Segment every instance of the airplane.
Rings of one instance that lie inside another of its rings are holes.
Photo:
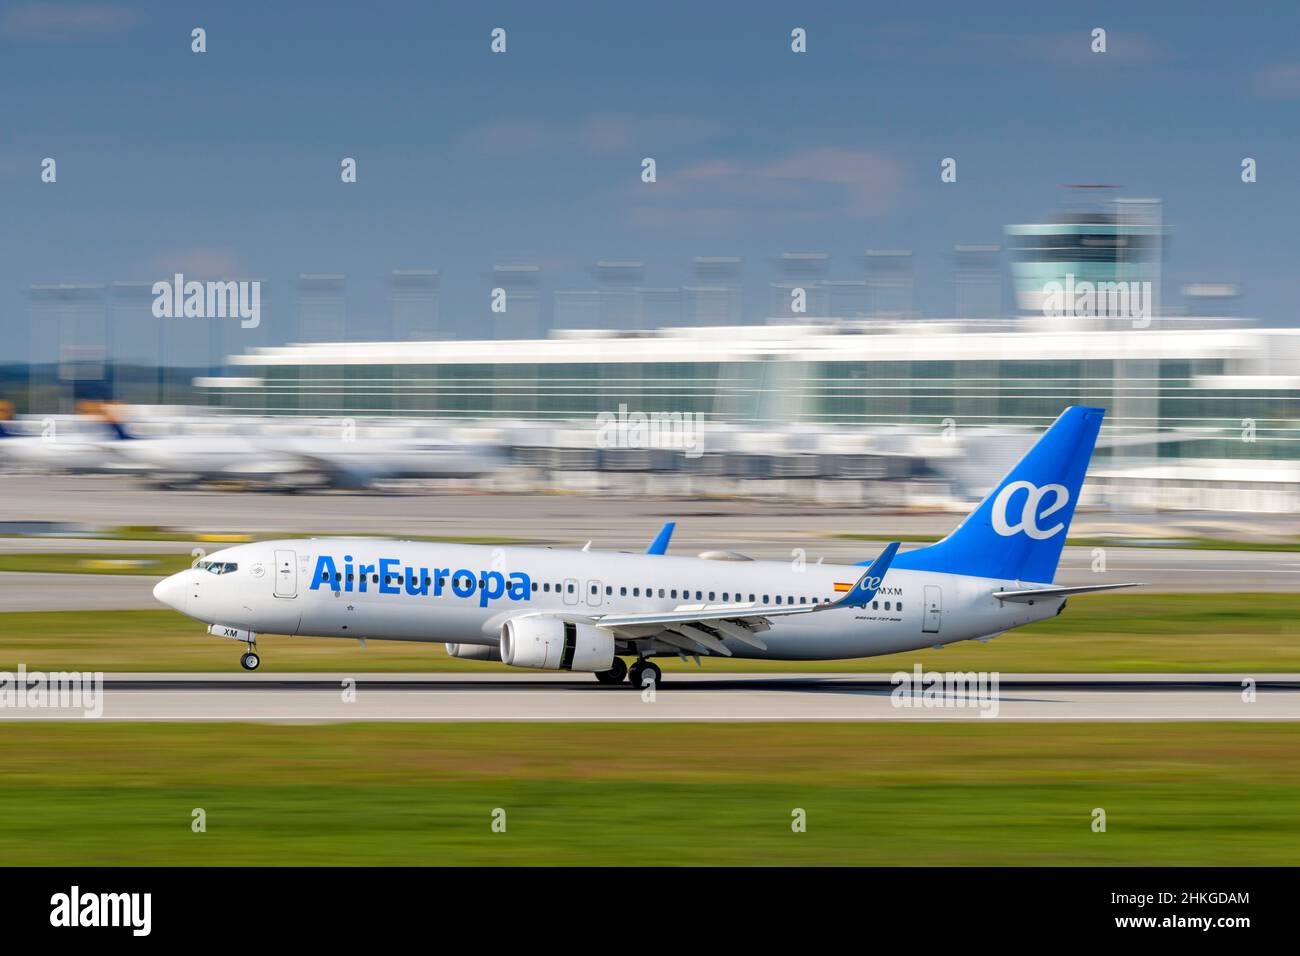
[[[443,442],[359,437],[350,441],[339,438],[231,435],[213,436],[191,434],[149,438],[136,437],[117,421],[108,422],[120,440],[111,448],[124,467],[150,476],[170,486],[213,480],[236,480],[271,483],[288,488],[305,478],[315,478],[329,488],[362,489],[381,479],[478,477],[498,469],[504,463],[499,450],[483,445],[456,445]]]
[[[19,466],[24,469],[44,472],[89,473],[112,470],[105,465],[110,458],[109,447],[118,437],[100,421],[74,423],[70,420],[49,418],[42,422],[40,434],[18,432],[11,423],[13,407],[9,401],[0,401],[0,461]],[[94,418],[90,403],[84,403],[79,412],[82,416]]]
[[[440,544],[376,539],[325,538],[271,541],[226,548],[159,582],[153,592],[158,601],[209,625],[208,633],[246,644],[240,665],[252,671],[261,663],[255,647],[259,633],[444,643],[450,656],[542,670],[590,672],[603,684],[662,682],[657,656],[822,660],[869,657],[989,637],[1060,614],[1070,596],[1139,584],[1103,584],[1063,587],[1052,583],[1105,411],[1097,407],[1069,407],[965,520],[942,541],[905,552],[891,542],[872,561],[846,566],[760,561],[722,561],[666,555],[671,523],[644,554]]]

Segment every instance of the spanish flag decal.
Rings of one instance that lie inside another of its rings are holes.
[[[844,593],[848,592],[852,589],[853,585],[850,581],[850,583],[836,582],[834,585],[835,592],[840,593]]]

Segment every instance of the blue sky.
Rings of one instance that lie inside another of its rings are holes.
[[[467,335],[487,310],[485,274],[494,262],[527,260],[544,266],[546,289],[591,287],[589,267],[598,258],[643,258],[648,285],[681,285],[695,255],[742,255],[749,309],[762,312],[772,257],[788,251],[830,252],[833,278],[859,278],[865,248],[911,248],[916,254],[917,306],[932,316],[952,311],[949,253],[954,243],[1002,242],[1005,223],[1039,220],[1060,201],[1062,182],[1117,182],[1125,195],[1161,197],[1172,236],[1166,259],[1165,296],[1190,279],[1240,281],[1245,311],[1275,325],[1297,322],[1296,243],[1300,15],[1288,4],[1106,3],[894,3],[655,3],[9,3],[0,16],[0,357],[23,357],[32,282],[162,278],[174,270],[268,277],[273,301],[288,303],[299,272],[345,272],[354,320],[387,313],[383,279],[392,268],[438,268],[442,274],[442,309]],[[359,183],[341,184],[338,164],[345,155],[358,159]],[[58,159],[58,184],[41,184],[38,165],[45,155]],[[1238,171],[1245,155],[1258,160],[1259,182],[1242,185]],[[807,28],[809,53],[790,53],[790,29]],[[1109,52],[1090,54],[1089,31],[1107,29]],[[489,53],[489,31],[508,30],[508,53]],[[958,159],[958,183],[940,183],[939,161]],[[208,53],[190,53],[192,27],[207,29]],[[639,182],[644,155],[658,162],[658,183]]]

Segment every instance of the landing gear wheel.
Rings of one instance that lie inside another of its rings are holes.
[[[260,657],[254,652],[250,651],[241,656],[240,663],[245,670],[252,671],[256,670],[260,664]]]
[[[620,658],[615,657],[609,670],[600,672],[596,672],[595,676],[600,683],[605,684],[617,685],[625,679],[628,669],[626,663]]]
[[[660,686],[662,682],[662,671],[656,664],[647,660],[642,660],[633,664],[628,672],[629,681],[634,688],[639,690],[644,687],[645,678],[649,676],[653,681],[656,687]]]

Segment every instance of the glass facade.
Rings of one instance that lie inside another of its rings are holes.
[[[790,425],[934,428],[950,418],[964,427],[1044,427],[1070,403],[1107,407],[1107,429],[1140,446],[1143,435],[1162,436],[1148,448],[1158,458],[1239,459],[1296,459],[1300,454],[1300,387],[1240,388],[1240,365],[1221,357],[1150,359],[1064,357],[1032,360],[982,357],[977,354],[920,360],[809,360],[803,356],[687,361],[540,361],[310,364],[266,364],[239,372],[261,376],[263,388],[213,388],[213,403],[250,411],[327,416],[407,416],[452,419],[588,420],[624,405],[633,412],[698,413],[704,420],[762,429]],[[1176,429],[1187,430],[1187,440],[1178,440]]]

